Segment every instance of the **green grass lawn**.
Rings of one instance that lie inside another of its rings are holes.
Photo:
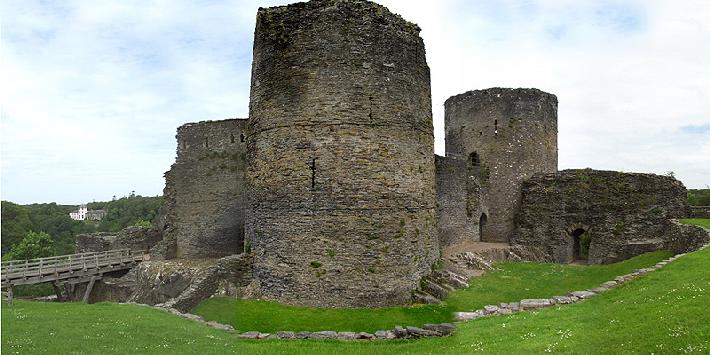
[[[185,353],[216,354],[235,352],[242,354],[260,353],[277,354],[331,354],[335,353],[378,354],[413,353],[437,354],[504,353],[543,353],[547,351],[569,353],[674,353],[710,351],[710,315],[707,311],[710,297],[710,248],[685,256],[658,271],[648,274],[584,302],[506,316],[484,318],[459,324],[456,334],[452,337],[388,342],[286,341],[247,341],[238,339],[235,333],[219,331],[161,311],[141,306],[104,303],[89,305],[67,303],[63,304],[17,301],[12,307],[2,306],[2,352],[28,354],[102,354],[111,353],[152,354]],[[277,319],[283,315],[271,313],[270,318]]]
[[[690,219],[681,219],[680,222],[686,224],[697,225],[705,228],[710,229],[710,219],[696,218],[692,218]]]
[[[230,324],[240,331],[258,330],[264,332],[273,332],[281,330],[304,331],[332,330],[341,331],[361,331],[372,332],[383,329],[390,329],[397,325],[422,325],[426,323],[437,323],[450,322],[452,318],[452,312],[448,307],[440,305],[426,305],[411,307],[397,307],[373,309],[364,308],[356,309],[337,309],[298,307],[289,306],[270,301],[254,300],[239,300],[232,298],[217,297],[208,299],[201,303],[192,313],[197,314],[208,320],[213,320],[223,323]]]
[[[486,273],[481,277],[472,280],[469,289],[454,291],[443,305],[433,305],[409,307],[398,307],[374,309],[323,309],[287,306],[275,302],[256,300],[239,300],[232,298],[212,298],[204,301],[193,312],[207,319],[229,324],[242,331],[258,330],[264,332],[272,332],[280,330],[308,330],[365,331],[372,332],[382,329],[390,329],[397,325],[409,325],[420,326],[426,323],[439,323],[453,321],[453,311],[475,310],[489,304],[517,301],[526,298],[542,298],[565,294],[571,291],[594,287],[619,275],[631,272],[636,269],[650,266],[670,256],[670,252],[660,251],[642,255],[616,264],[588,266],[538,263],[505,262],[496,264],[498,270]]]
[[[641,255],[618,263],[606,265],[592,265],[588,266],[567,264],[520,262],[500,262],[495,264],[497,270],[486,273],[480,277],[472,279],[469,288],[453,292],[445,302],[455,311],[463,311],[479,309],[486,305],[513,302],[528,298],[549,298],[556,295],[564,295],[571,291],[582,290],[598,286],[602,283],[613,279],[614,277],[653,265],[662,260],[671,256],[671,252],[663,251],[658,251]]]

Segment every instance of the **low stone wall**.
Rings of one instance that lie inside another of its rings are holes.
[[[710,232],[707,230],[701,227],[693,225],[682,224],[675,220],[672,220],[666,231],[666,237],[665,248],[677,254],[690,252],[698,249],[710,242]]]
[[[116,249],[129,249],[140,252],[147,253],[155,245],[162,240],[162,233],[157,227],[147,227],[129,226],[118,232],[114,233],[101,232],[77,235],[75,241],[75,253],[94,252],[99,252]]]
[[[455,331],[455,326],[450,323],[443,323],[439,324],[426,324],[421,327],[405,326],[407,327],[397,326],[390,330],[379,330],[373,333],[341,331],[342,332],[330,331],[317,331],[313,332],[305,331],[279,331],[271,333],[266,333],[255,331],[240,332],[239,338],[246,339],[260,340],[265,339],[285,339],[290,340],[305,339],[322,340],[326,339],[341,340],[378,340],[411,339],[426,337],[442,337],[452,335]],[[164,305],[156,305],[154,308],[209,326],[213,328],[228,331],[236,331],[231,325],[219,323],[214,321],[207,321],[199,315],[181,312],[177,309],[168,307]],[[148,306],[140,303],[127,302],[126,304]]]
[[[563,296],[554,296],[550,298],[538,299],[524,299],[517,302],[507,303],[503,303],[496,305],[488,305],[478,310],[461,312],[455,312],[455,319],[458,321],[466,321],[488,316],[501,315],[507,315],[523,311],[535,310],[560,305],[576,303],[593,297],[612,288],[641,276],[659,269],[687,254],[681,253],[657,263],[653,267],[639,269],[629,274],[619,276],[614,279],[603,283],[596,287],[585,290],[570,292]],[[710,246],[710,244],[704,244],[695,250],[703,249]]]
[[[440,324],[426,324],[422,327],[405,326],[407,327],[397,326],[389,330],[379,330],[373,333],[363,332],[352,332],[320,331],[314,332],[302,331],[298,332],[288,331],[280,331],[273,333],[264,333],[252,331],[242,333],[238,336],[243,339],[311,339],[322,340],[326,339],[343,340],[380,340],[409,339],[427,337],[440,337],[452,335],[455,330],[455,325],[448,323],[442,323]]]
[[[687,193],[681,182],[671,177],[658,175],[582,169],[561,171],[553,174],[537,175],[523,183],[521,209],[516,218],[517,228],[511,243],[542,248],[556,261],[565,263],[585,258],[580,241],[582,235],[590,239],[587,261],[592,264],[610,263],[620,261],[647,252],[665,248],[670,219],[682,218],[688,214]]]
[[[690,206],[690,210],[689,215],[690,218],[703,218],[710,219],[710,206]]]

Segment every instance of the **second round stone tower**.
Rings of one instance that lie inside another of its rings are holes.
[[[247,178],[249,201],[246,224],[247,248],[255,253],[254,276],[257,291],[263,297],[293,304],[343,307],[384,306],[408,303],[422,276],[428,274],[439,255],[436,233],[436,200],[430,84],[430,76],[418,27],[370,1],[315,0],[286,6],[259,9],[255,34],[247,144]]]
[[[470,223],[477,223],[481,242],[508,242],[515,227],[514,219],[520,205],[522,182],[536,173],[552,173],[557,171],[558,158],[557,151],[557,96],[535,89],[520,89],[492,88],[484,90],[475,90],[451,97],[445,103],[446,156],[466,160],[471,179],[477,180],[477,191],[474,201],[480,208],[468,211]]]

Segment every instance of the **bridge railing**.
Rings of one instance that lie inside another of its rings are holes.
[[[97,268],[107,265],[118,263],[127,263],[137,261],[142,259],[142,255],[136,255],[129,249],[121,249],[102,252],[92,252],[25,260],[2,261],[1,265],[2,277],[3,281],[11,277],[28,277],[56,273],[71,270]]]

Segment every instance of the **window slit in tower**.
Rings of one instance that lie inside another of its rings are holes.
[[[230,134],[230,141],[231,143],[235,143],[235,139],[234,134]]]
[[[244,134],[240,134],[240,142],[243,142],[241,143],[245,142],[245,136]]]
[[[311,188],[314,189],[315,189],[315,183],[316,165],[316,159],[318,158],[312,158],[311,163],[310,161],[311,177]]]
[[[494,134],[497,135],[498,133],[498,122],[496,119],[494,122]]]
[[[474,152],[470,154],[470,159],[472,166],[480,166],[480,158],[477,152]]]
[[[209,146],[208,141],[208,137],[205,137],[205,147],[208,148]]]

